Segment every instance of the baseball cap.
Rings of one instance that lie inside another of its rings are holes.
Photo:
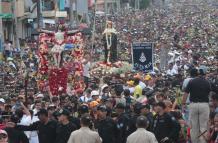
[[[99,91],[94,90],[94,91],[91,92],[91,96],[98,96],[99,95]]]
[[[98,111],[107,112],[107,107],[104,105],[99,105],[97,108]]]
[[[65,109],[60,109],[57,115],[59,116],[64,115],[69,117],[70,115],[70,114],[69,110]]]
[[[40,94],[37,95],[36,98],[44,98],[44,95],[40,93]]]
[[[38,113],[37,112],[38,117],[40,115],[46,115],[47,116],[48,115],[48,111],[45,109],[40,109]]]
[[[89,109],[87,105],[83,104],[84,105],[79,106],[78,111],[80,111],[82,113],[88,113],[89,111]]]
[[[0,103],[5,103],[5,100],[2,98],[0,98]]]

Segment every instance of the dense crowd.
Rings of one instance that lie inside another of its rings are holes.
[[[69,90],[65,93],[60,92],[58,96],[52,96],[48,89],[45,91],[39,91],[37,84],[37,68],[39,60],[37,56],[37,42],[33,42],[27,41],[25,45],[20,49],[13,48],[11,41],[6,41],[4,45],[5,53],[4,51],[5,59],[1,64],[1,85],[0,112],[1,116],[0,121],[0,142],[5,143],[125,143],[218,143],[218,137],[218,55],[217,51],[218,31],[218,12],[216,6],[210,1],[200,1],[193,5],[188,1],[180,2],[174,1],[161,6],[154,3],[147,9],[142,11],[126,10],[106,16],[115,23],[115,27],[118,32],[118,40],[119,60],[131,62],[131,42],[155,42],[155,70],[149,73],[145,73],[140,71],[134,71],[126,73],[106,75],[102,78],[97,75],[89,75],[94,63],[101,60],[104,52],[102,41],[102,33],[104,29],[105,16],[96,16],[96,30],[94,34],[94,39],[90,36],[85,36],[84,57],[84,74],[86,86],[84,90],[80,92],[73,92]]]

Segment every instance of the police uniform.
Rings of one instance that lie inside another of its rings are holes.
[[[128,129],[129,134],[131,134],[137,130],[136,123],[137,118],[141,115],[139,114],[136,114],[132,115],[132,116],[129,121],[129,131]]]
[[[154,122],[153,131],[159,143],[160,141],[161,143],[161,139],[162,140],[166,137],[167,137],[170,139],[164,143],[172,143],[176,142],[177,138],[178,140],[180,129],[181,129],[180,125],[173,116],[169,115],[168,113],[164,113],[164,114],[160,116],[161,115],[156,115],[154,119]]]
[[[99,134],[102,139],[102,143],[118,143],[117,140],[119,138],[119,134],[118,130],[116,126],[116,123],[109,117],[106,118],[106,119],[99,121],[96,122],[95,127],[98,131]]]
[[[69,123],[65,125],[61,124],[58,124],[56,131],[56,142],[54,143],[66,143],[68,140],[72,132],[76,130],[77,128],[75,127],[77,126],[72,123],[70,121]]]
[[[56,132],[56,139],[55,143],[66,143],[68,140],[72,132],[76,130],[77,129],[76,125],[69,121],[69,123],[65,125],[60,123],[57,125]],[[60,110],[58,115],[64,115],[68,117],[68,118],[70,117],[70,113],[69,110],[65,109],[62,109]]]
[[[129,119],[127,115],[123,113],[123,115],[122,113],[119,117],[118,115],[117,122],[117,127],[119,131],[119,137],[120,135],[119,140],[119,142],[122,143],[126,143],[126,140],[129,134],[128,135],[129,126],[128,122],[129,124]]]

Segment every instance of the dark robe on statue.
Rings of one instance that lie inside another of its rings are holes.
[[[110,49],[110,55],[111,55],[109,59],[109,62],[113,63],[117,62],[118,58],[117,57],[117,35],[114,33],[112,33],[112,35],[111,40],[112,44],[109,50],[107,49],[107,39],[108,41],[109,44],[110,42],[110,36],[108,36],[108,39],[106,38],[106,34],[104,34],[103,38],[105,53],[105,57],[104,62],[107,63],[108,53]]]

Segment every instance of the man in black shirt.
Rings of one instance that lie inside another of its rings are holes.
[[[99,134],[102,139],[102,143],[118,143],[119,136],[119,132],[116,126],[116,124],[112,119],[112,118],[105,116],[107,115],[107,111],[106,106],[102,105],[100,105],[97,109],[98,119],[95,124],[95,128],[97,129]]]
[[[195,78],[190,80],[185,90],[185,93],[183,97],[183,104],[184,106],[189,93],[190,95],[190,103],[189,108],[190,110],[189,115],[191,127],[191,137],[192,143],[206,143],[206,141],[204,137],[206,135],[202,135],[201,138],[197,137],[207,130],[208,126],[209,116],[210,111],[209,106],[209,95],[210,91],[213,91],[213,87],[211,83],[207,80],[205,78],[206,71],[203,69],[199,69],[199,76]]]
[[[58,114],[58,119],[60,123],[57,125],[56,134],[56,139],[55,143],[67,143],[68,140],[72,132],[76,130],[76,125],[75,125],[71,122],[69,121],[70,113],[67,109],[61,109]]]
[[[158,104],[157,102],[156,108],[157,116],[156,114],[154,118],[153,133],[155,134],[156,138],[157,139],[159,143],[174,143],[178,140],[179,136],[179,133],[181,128],[179,124],[178,125],[174,117],[170,116],[171,115],[165,112],[166,106],[163,102],[159,102]]]
[[[39,118],[40,121],[36,122],[29,126],[18,125],[17,124],[16,129],[24,131],[33,131],[37,130],[38,131],[39,143],[55,143],[56,139],[56,134],[57,122],[52,120],[49,120],[48,117],[48,113],[46,109],[40,109],[40,110],[37,114]]]
[[[141,112],[140,110],[141,113],[140,114],[145,116],[147,119],[149,123],[148,124],[147,129],[148,131],[152,131],[153,124],[154,120],[154,117],[152,112],[150,112],[150,105],[146,104],[147,105],[141,105]]]
[[[119,135],[120,135],[119,139],[119,143],[126,143],[126,140],[129,134],[128,135],[129,131],[128,133],[129,127],[129,116],[128,118],[127,114],[124,113],[125,109],[125,107],[122,103],[118,103],[115,110],[116,110],[116,112],[118,116],[116,120],[116,124],[119,131]]]
[[[134,112],[132,116],[130,117],[129,122],[129,128],[128,132],[130,132],[128,134],[130,135],[131,134],[137,130],[136,123],[137,118],[140,116],[141,110],[141,103],[136,103],[134,106]]]

